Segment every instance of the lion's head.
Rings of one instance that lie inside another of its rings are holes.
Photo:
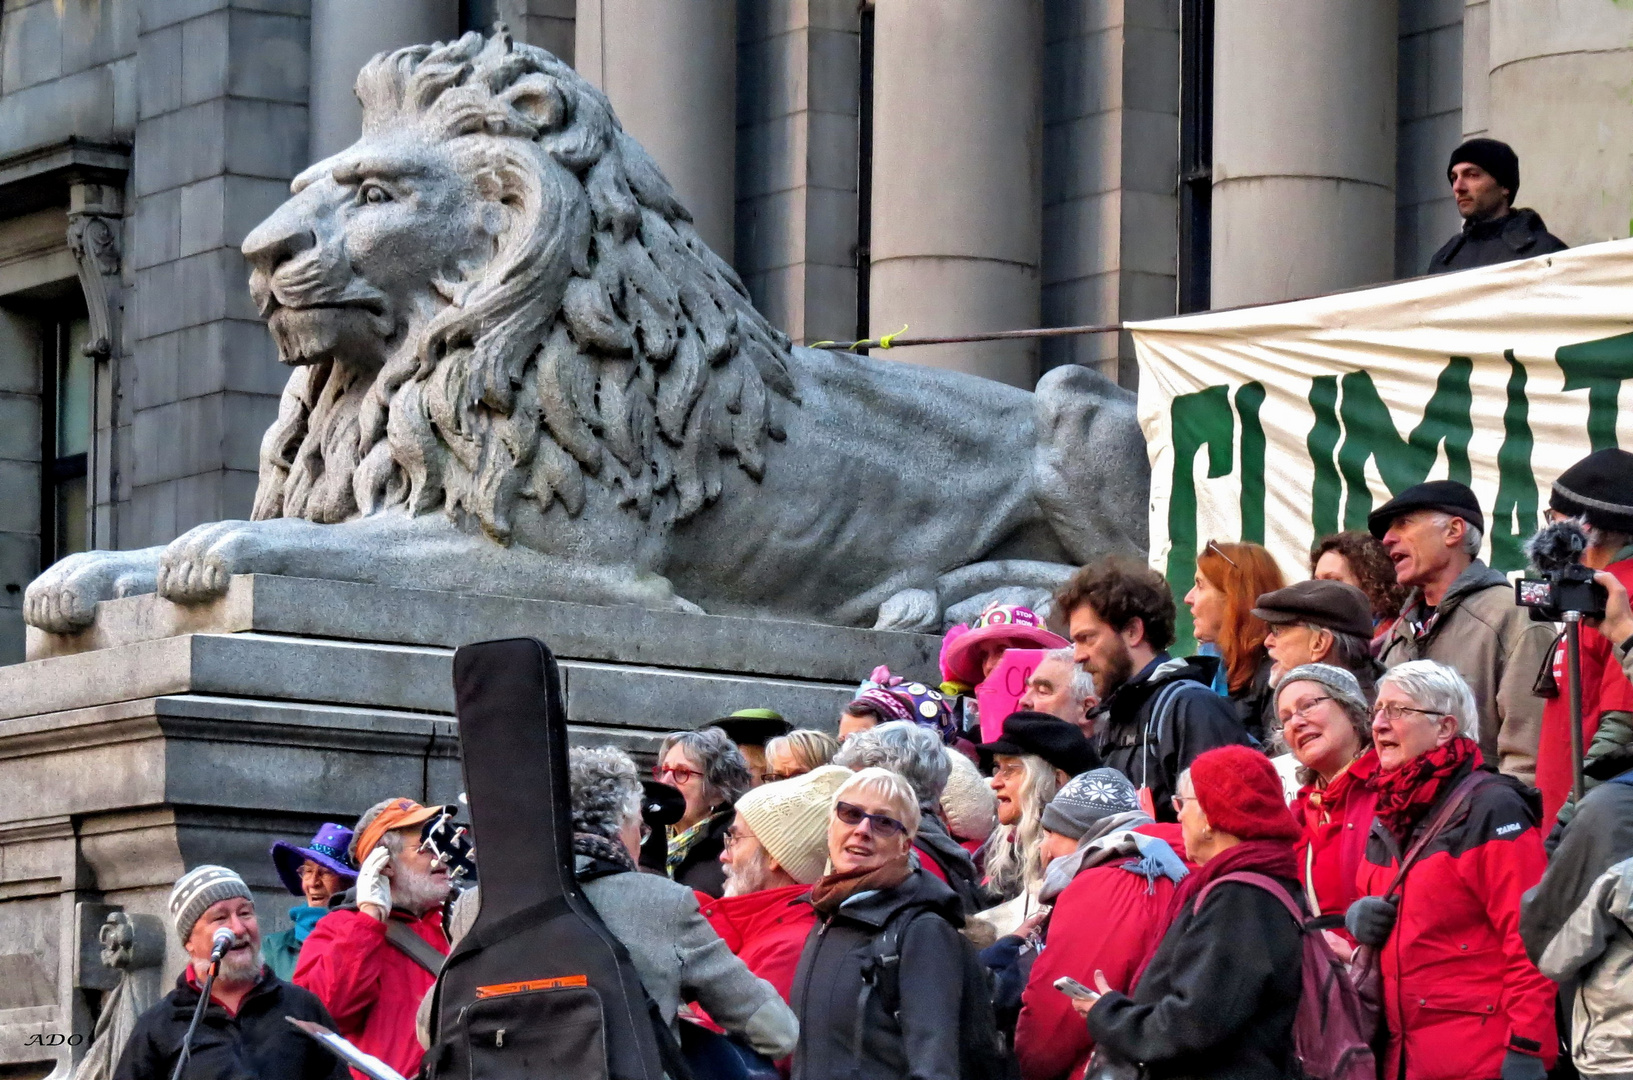
[[[360,141],[295,178],[292,198],[245,240],[253,293],[286,363],[297,365],[263,444],[254,516],[336,522],[390,508],[471,516],[497,540],[509,540],[516,499],[581,511],[587,475],[614,485],[623,503],[653,521],[683,521],[719,495],[724,453],[755,478],[764,470],[764,440],[780,438],[774,395],[793,401],[787,338],[758,315],[737,275],[703,243],[650,157],[621,129],[605,96],[553,55],[499,33],[376,56],[356,80],[365,123]]]

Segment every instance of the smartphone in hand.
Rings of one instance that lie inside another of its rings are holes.
[[[1070,997],[1091,1001],[1097,1000],[1101,995],[1096,991],[1068,976],[1063,976],[1053,981],[1054,988]]]

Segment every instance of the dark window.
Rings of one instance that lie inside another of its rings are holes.
[[[473,30],[485,34],[491,33],[495,23],[500,21],[497,0],[459,0],[459,29],[462,34]],[[520,28],[511,28],[520,32]]]
[[[1181,17],[1180,196],[1178,290],[1180,313],[1207,310],[1211,304],[1211,199],[1213,120],[1214,0],[1182,0]]]
[[[91,336],[88,317],[81,313],[66,313],[44,323],[42,336],[41,425],[42,434],[41,471],[42,480],[41,545],[42,565],[48,565],[71,553],[88,550],[89,492],[88,461],[93,424],[94,359],[84,353]]]
[[[873,166],[873,127],[875,11],[870,3],[861,9],[860,20],[859,145],[858,149],[857,204],[858,208],[856,260],[857,315],[856,336],[860,340],[869,337],[869,308],[871,244],[871,174]]]

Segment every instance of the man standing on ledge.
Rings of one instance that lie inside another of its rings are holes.
[[[1464,220],[1464,228],[1431,257],[1426,273],[1435,274],[1497,264],[1565,250],[1568,246],[1549,232],[1536,211],[1512,206],[1519,187],[1519,166],[1516,154],[1508,144],[1489,138],[1475,138],[1462,143],[1452,154],[1446,171],[1459,212]]]

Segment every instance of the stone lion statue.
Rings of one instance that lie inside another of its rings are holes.
[[[436,589],[929,630],[994,596],[1053,587],[1076,565],[1106,552],[1144,550],[1148,467],[1131,394],[1084,367],[1053,370],[1033,393],[975,377],[860,355],[795,347],[756,311],[736,273],[702,242],[653,160],[620,127],[605,96],[554,56],[498,33],[378,55],[358,75],[364,134],[354,145],[297,176],[290,199],[244,241],[252,294],[292,373],[262,445],[253,519],[200,525],[163,548],[71,555],[27,588],[25,618],[48,632],[87,627],[99,600],[145,592],[192,604],[221,595],[233,574],[265,573]]]

